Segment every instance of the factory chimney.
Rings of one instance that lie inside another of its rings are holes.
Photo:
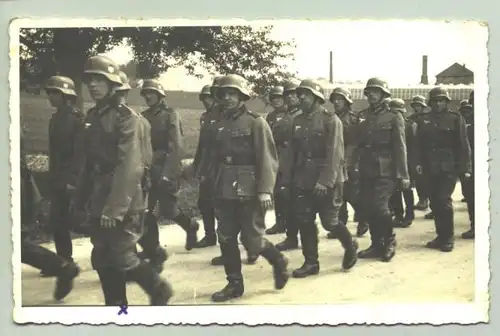
[[[421,84],[427,85],[429,84],[428,73],[428,57],[427,55],[423,55],[422,60],[422,69],[421,80]]]

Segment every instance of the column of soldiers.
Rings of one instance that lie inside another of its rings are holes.
[[[270,90],[269,99],[274,110],[265,118],[246,107],[251,95],[245,79],[235,74],[216,77],[211,86],[204,86],[199,97],[206,111],[201,117],[199,143],[192,166],[182,171],[182,128],[179,114],[167,105],[165,92],[160,82],[154,79],[145,80],[140,92],[149,108],[139,114],[127,106],[128,78],[110,58],[95,55],[85,63],[83,79],[95,104],[85,115],[73,107],[76,95],[73,80],[59,76],[51,77],[46,87],[50,101],[57,110],[50,122],[51,223],[54,229],[57,254],[44,253],[39,262],[30,261],[30,247],[23,243],[23,262],[39,267],[45,275],[58,277],[55,297],[60,300],[69,293],[79,269],[72,259],[70,230],[87,232],[93,245],[91,262],[99,277],[106,305],[127,305],[126,281],[136,281],[150,298],[151,305],[166,305],[173,294],[172,286],[160,276],[169,254],[159,242],[158,219],[174,220],[186,233],[185,250],[213,246],[219,243],[221,255],[212,259],[210,264],[224,266],[228,285],[212,295],[212,301],[223,302],[244,295],[244,283],[238,237],[247,252],[247,262],[252,265],[260,255],[272,266],[275,289],[282,290],[289,280],[288,261],[282,252],[299,248],[299,236],[304,259],[303,265],[292,272],[292,277],[301,278],[319,274],[317,215],[329,239],[338,239],[344,250],[341,263],[343,269],[350,270],[361,259],[378,259],[387,263],[397,254],[394,227],[409,227],[414,219],[414,208],[423,209],[430,203],[436,227],[436,238],[426,246],[446,252],[453,250],[454,225],[451,198],[457,179],[461,178],[472,229],[463,234],[463,238],[474,238],[473,174],[470,144],[473,140],[473,94],[462,108],[463,116],[448,110],[450,98],[447,91],[441,88],[431,89],[428,99],[414,96],[411,105],[415,113],[407,118],[403,100],[392,98],[387,83],[378,77],[369,79],[364,91],[370,107],[358,113],[352,112],[352,95],[346,88],[336,88],[330,96],[335,111],[325,109],[324,90],[316,80],[305,79],[298,85],[288,81]],[[177,200],[181,178],[194,176],[200,181],[199,204],[205,236],[197,240],[198,223],[181,211]],[[355,210],[358,238],[369,231],[372,243],[366,250],[358,251],[358,243],[347,228],[347,203]],[[266,231],[265,213],[274,203],[276,224]],[[275,245],[265,238],[265,234],[287,233],[285,240]],[[414,207],[413,186],[418,190],[419,202]],[[428,103],[431,112],[425,112]]]

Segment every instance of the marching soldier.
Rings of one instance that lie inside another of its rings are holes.
[[[459,114],[466,119],[466,124],[468,124],[467,119],[467,118],[470,113],[471,108],[468,99],[465,99],[460,102],[460,106],[458,109]],[[463,186],[467,183],[466,182],[463,175],[458,177],[461,185],[461,190],[463,198],[462,198],[461,202],[466,202],[466,193],[465,188],[466,190],[467,186]],[[471,141],[469,138],[469,142],[471,145]],[[471,150],[472,152],[472,147]]]
[[[284,89],[282,86],[274,86],[269,93],[269,101],[274,110],[266,116],[266,120],[271,128],[279,159],[279,165],[274,193],[274,207],[276,219],[275,225],[266,230],[266,234],[277,234],[285,232],[286,222],[286,211],[288,206],[284,186],[281,190],[280,171],[280,166],[283,170],[283,165],[288,163],[283,161],[284,158],[283,151],[288,145],[289,138],[287,125],[290,119],[286,118],[287,113],[287,109],[285,104],[283,95]]]
[[[421,210],[423,211],[427,209],[429,205],[428,198],[428,187],[426,184],[427,182],[423,175],[418,174],[415,177],[415,184],[417,193],[419,200],[415,206],[415,210]],[[413,112],[408,118],[414,122],[418,124],[419,119],[425,116],[427,107],[426,100],[424,96],[417,95],[412,98],[411,105]]]
[[[159,216],[167,218],[179,224],[186,232],[186,238],[185,249],[189,251],[195,247],[197,240],[198,223],[193,219],[188,217],[181,209],[178,204],[178,194],[180,186],[182,151],[182,133],[179,114],[164,103],[165,93],[160,82],[155,79],[146,79],[143,84],[141,92],[149,108],[141,113],[149,121],[151,128],[151,138],[153,153],[153,163],[151,169],[151,189],[148,202],[148,209],[145,220],[145,232],[139,242],[145,255],[159,270],[167,258],[166,250],[160,246],[158,220],[154,210],[158,204]]]
[[[74,106],[77,96],[74,83],[70,78],[61,76],[52,76],[46,83],[45,90],[51,105],[57,109],[49,121],[49,153],[50,203],[50,217],[49,221],[53,230],[56,253],[69,262],[73,263],[72,254],[72,242],[70,232],[70,206],[71,194],[75,188],[77,176],[81,165],[80,137],[84,128],[84,114]],[[42,270],[42,276],[54,276],[49,270]]]
[[[283,95],[287,109],[287,113],[280,118],[279,127],[276,131],[277,146],[279,155],[279,165],[275,193],[279,193],[283,200],[284,205],[281,210],[283,214],[285,224],[286,236],[285,240],[275,245],[280,251],[284,251],[298,248],[298,233],[299,229],[297,223],[291,219],[291,214],[292,208],[290,203],[291,201],[291,160],[293,157],[289,148],[291,143],[293,127],[293,120],[302,113],[300,106],[300,100],[295,89],[299,86],[292,81],[288,81],[283,84]]]
[[[474,239],[475,235],[475,225],[474,186],[474,125],[474,91],[471,91],[470,96],[468,101],[468,105],[464,106],[462,110],[462,115],[464,118],[466,125],[467,133],[471,151],[471,176],[467,179],[463,179],[462,187],[467,204],[468,211],[469,217],[471,224],[471,229],[467,231],[462,234],[462,238],[467,239]]]
[[[468,179],[471,173],[470,149],[464,120],[459,114],[448,109],[448,104],[451,100],[447,90],[439,86],[429,91],[429,103],[431,111],[419,120],[417,131],[420,157],[418,170],[422,170],[424,175],[427,179],[430,190],[429,194],[431,207],[434,217],[437,237],[425,246],[429,248],[438,249],[444,252],[452,252],[454,245],[454,227],[453,208],[451,196],[455,188],[458,176],[462,174]]]
[[[213,201],[213,187],[214,167],[210,165],[213,147],[217,126],[217,122],[220,112],[216,99],[212,93],[215,92],[209,84],[203,87],[199,97],[200,101],[204,104],[205,110],[200,119],[200,132],[198,144],[193,163],[193,168],[199,181],[199,190],[198,207],[201,213],[204,227],[205,235],[196,245],[197,249],[216,245],[217,239],[215,229],[215,213]],[[222,77],[216,77],[213,84],[217,85],[217,81]]]
[[[335,112],[342,122],[344,135],[344,158],[347,170],[347,181],[344,182],[344,189],[343,194],[344,200],[339,211],[339,220],[341,224],[347,225],[348,219],[348,214],[347,203],[351,204],[356,213],[358,200],[359,178],[353,159],[353,154],[357,141],[356,128],[359,123],[359,118],[351,109],[353,102],[350,91],[343,88],[335,88],[332,92],[329,98],[334,107]],[[361,237],[369,230],[366,221],[362,220],[358,223],[357,232],[357,236]],[[337,238],[330,232],[327,238]]]
[[[405,123],[400,113],[389,110],[384,102],[391,94],[386,82],[379,78],[370,78],[364,90],[365,95],[370,106],[365,113],[367,119],[360,124],[358,146],[355,154],[359,164],[360,184],[360,194],[362,217],[368,219],[371,238],[371,244],[369,248],[358,253],[359,258],[379,258],[385,262],[389,262],[394,256],[396,252],[396,241],[393,229],[392,217],[389,207],[389,200],[396,188],[408,189],[410,185],[408,170],[405,137]]]
[[[288,280],[287,261],[277,248],[263,236],[265,227],[263,221],[256,219],[272,205],[272,196],[278,165],[277,155],[271,131],[264,119],[257,114],[248,110],[244,102],[251,98],[246,82],[241,76],[232,74],[221,78],[219,95],[225,107],[218,126],[215,147],[215,164],[217,171],[215,182],[215,206],[218,222],[217,233],[228,282],[226,287],[212,295],[212,301],[221,302],[242,296],[244,292],[241,261],[237,238],[240,231],[243,243],[250,255],[256,254],[261,255],[272,265],[276,289],[284,288]]]
[[[320,267],[318,257],[318,233],[315,221],[318,212],[320,217],[322,226],[329,232],[333,232],[340,241],[345,250],[342,266],[345,270],[353,267],[357,261],[357,252],[358,244],[352,237],[347,227],[338,222],[339,209],[343,202],[342,191],[346,175],[344,163],[344,148],[342,123],[338,117],[321,106],[325,101],[321,87],[316,81],[307,79],[302,81],[296,90],[301,103],[302,114],[294,118],[293,132],[290,150],[293,154],[292,165],[292,221],[298,222],[303,255],[305,260],[301,267],[293,271],[293,277],[302,278],[319,273]]]
[[[406,110],[404,100],[397,98],[391,100],[389,107],[394,111],[400,113],[403,117],[405,121],[405,136],[407,152],[407,156],[408,170],[410,178],[410,188],[402,190],[398,187],[390,199],[390,204],[395,214],[394,222],[394,226],[397,227],[407,228],[411,225],[415,217],[414,210],[414,196],[412,188],[414,184],[414,180],[416,175],[416,127],[416,123],[410,119],[406,117]],[[405,206],[403,210],[402,197],[403,197]]]
[[[53,295],[56,300],[62,300],[70,293],[73,287],[73,279],[77,277],[80,271],[76,264],[39,245],[30,242],[27,236],[28,227],[35,221],[35,215],[37,206],[41,199],[36,183],[27,165],[25,156],[23,136],[21,135],[20,153],[21,195],[21,262],[31,266],[40,270],[50,270],[53,275],[57,277],[55,290]]]
[[[78,180],[73,206],[75,215],[88,205],[91,230],[91,240],[93,247],[91,258],[92,265],[99,275],[106,305],[127,305],[126,286],[127,277],[138,283],[150,298],[151,305],[166,305],[172,294],[171,286],[155,272],[151,266],[140,259],[137,254],[136,245],[143,230],[143,222],[147,205],[147,194],[144,190],[143,182],[147,164],[140,137],[143,125],[138,114],[125,105],[120,103],[115,95],[116,89],[122,86],[118,65],[105,56],[90,57],[84,67],[84,80],[92,97],[97,104],[87,112],[84,148],[84,164]]]

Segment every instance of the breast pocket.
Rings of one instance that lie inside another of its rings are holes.
[[[320,130],[314,130],[311,135],[309,140],[309,144],[312,154],[313,158],[324,158],[326,155],[326,146],[325,135],[324,131]]]
[[[391,125],[381,125],[381,126],[374,130],[373,133],[373,138],[375,143],[380,144],[386,144],[390,143],[391,137],[391,132],[392,128]]]
[[[241,129],[236,129],[231,131],[231,142],[230,146],[233,148],[233,152],[240,155],[245,153],[249,153],[252,147],[251,129],[247,128],[243,128]]]

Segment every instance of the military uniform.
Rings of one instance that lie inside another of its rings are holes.
[[[180,186],[182,151],[182,132],[178,112],[166,106],[161,98],[159,103],[142,112],[143,117],[149,121],[151,128],[151,141],[153,152],[153,161],[151,169],[151,188],[149,196],[148,209],[145,221],[145,232],[139,242],[145,253],[153,264],[160,265],[165,261],[165,250],[160,246],[158,220],[154,212],[158,204],[159,215],[174,221],[186,231],[187,235],[185,249],[190,250],[196,245],[198,225],[195,221],[184,214],[178,204],[178,194]],[[142,88],[142,93],[149,89],[157,93],[162,99],[165,95],[159,81],[149,79],[145,81]]]
[[[470,230],[462,234],[462,238],[467,239],[473,239],[475,236],[475,210],[474,187],[474,148],[475,150],[474,141],[474,91],[471,91],[470,97],[467,104],[464,108],[462,114],[464,118],[466,126],[468,139],[470,145],[471,153],[471,176],[468,178],[463,178],[462,186],[465,199],[467,203],[468,213],[471,226]]]
[[[383,261],[390,261],[395,254],[395,248],[396,244],[391,215],[389,208],[389,200],[395,189],[398,181],[409,180],[405,139],[405,126],[403,118],[400,113],[389,110],[385,104],[381,103],[377,106],[370,106],[365,113],[366,119],[359,126],[359,139],[356,154],[360,176],[360,209],[362,213],[362,217],[368,219],[371,238],[371,247],[358,253],[360,258],[379,258]],[[378,90],[390,97],[390,92],[386,82],[378,78],[370,78],[367,83],[364,94],[368,94],[369,90]]]
[[[139,115],[127,106],[120,103],[112,91],[105,97],[97,101],[97,105],[88,111],[84,136],[84,165],[78,180],[74,201],[75,212],[86,207],[89,212],[90,233],[93,246],[91,257],[92,265],[99,275],[106,305],[116,305],[127,304],[126,289],[127,276],[135,281],[148,294],[152,305],[165,305],[173,294],[168,283],[158,276],[151,266],[141,261],[137,254],[136,245],[143,231],[144,214],[147,208],[147,196],[143,183],[147,165],[141,133],[144,129]],[[119,74],[119,67],[107,57],[95,56],[86,61],[84,74],[91,77],[88,85],[92,86],[94,76],[105,78],[114,88],[118,88],[123,84]],[[110,227],[104,225],[110,218],[114,225]]]
[[[285,153],[289,143],[290,137],[290,131],[293,119],[288,115],[285,104],[282,107],[275,109],[266,116],[266,120],[271,129],[276,147],[279,162],[277,175],[274,192],[274,207],[276,219],[276,224],[265,232],[268,234],[284,233],[286,229],[287,216],[287,210],[289,199],[287,189],[282,177],[283,171],[289,163],[287,161]],[[283,97],[284,88],[280,86],[273,87],[268,95],[270,100],[274,97]]]
[[[218,220],[217,234],[222,254],[228,285],[222,290],[213,294],[212,300],[218,302],[224,301],[241,296],[244,291],[243,279],[241,271],[241,262],[237,238],[241,231],[242,241],[249,254],[262,255],[273,267],[276,289],[282,289],[286,284],[288,277],[286,270],[287,262],[275,246],[263,237],[265,227],[263,221],[257,219],[262,215],[263,208],[259,200],[260,195],[272,195],[278,166],[277,154],[271,131],[264,119],[257,114],[249,111],[244,104],[233,110],[225,109],[218,125],[215,146],[214,164],[217,169],[214,187],[215,207]],[[244,79],[237,75],[229,75],[222,78],[220,84],[220,90],[224,93],[226,89],[234,89],[238,91],[242,101],[248,100],[250,96]]]
[[[416,152],[418,148],[416,145],[416,123],[405,116],[406,112],[404,100],[398,99],[393,99],[390,104],[390,108],[396,112],[400,112],[405,121],[405,137],[407,152],[407,158],[408,168],[411,184],[410,188],[402,190],[401,188],[397,188],[390,200],[390,204],[395,216],[394,225],[398,227],[409,227],[412,223],[415,217],[414,210],[414,196],[412,188],[417,175],[416,170]],[[404,199],[405,207],[403,208],[402,198]]]
[[[312,93],[316,100],[309,111],[303,110],[302,114],[294,118],[293,131],[290,150],[293,154],[292,163],[292,200],[293,216],[291,220],[298,223],[304,260],[304,264],[293,272],[294,277],[300,278],[319,273],[318,248],[318,234],[315,222],[316,215],[319,214],[322,226],[328,231],[335,233],[346,251],[342,265],[346,269],[353,267],[357,259],[356,253],[357,245],[346,227],[338,223],[338,212],[343,200],[342,192],[346,174],[344,162],[344,148],[342,123],[338,117],[320,106],[325,102],[321,87],[314,80],[303,80],[297,89],[299,96],[306,90]],[[315,188],[318,183],[326,188],[326,195],[319,195],[315,193]]]
[[[213,154],[213,148],[217,131],[217,123],[220,116],[221,110],[220,106],[214,101],[213,106],[201,115],[200,122],[200,131],[198,144],[193,163],[193,169],[199,182],[199,195],[197,204],[202,216],[205,233],[205,237],[200,240],[196,247],[201,248],[215,245],[217,241],[215,229],[215,214],[213,198],[213,187],[215,171],[215,167],[213,167],[213,160],[211,157]],[[211,95],[211,86],[204,87],[200,95],[200,101],[203,95]],[[220,80],[220,77],[214,80],[214,84],[217,85],[217,80]]]
[[[428,248],[441,249],[444,253],[453,250],[454,230],[453,208],[451,196],[455,188],[458,175],[471,172],[470,149],[467,138],[465,122],[458,113],[444,110],[440,112],[432,111],[427,114],[419,121],[417,131],[420,153],[419,163],[430,187],[430,203],[434,216],[437,238],[427,244]],[[429,102],[439,98],[450,101],[448,92],[444,89],[438,87],[429,91]]]
[[[340,111],[336,112],[342,122],[344,135],[344,155],[347,172],[347,179],[344,183],[344,187],[343,195],[344,199],[339,211],[339,220],[342,224],[346,225],[348,221],[348,214],[347,203],[351,204],[356,213],[354,218],[359,220],[359,216],[356,210],[358,206],[359,188],[359,181],[358,170],[354,161],[353,155],[358,138],[357,133],[357,129],[361,118],[350,109],[353,102],[350,91],[343,88],[337,88],[332,91],[329,101],[333,103],[336,96],[342,97],[347,105],[345,111]],[[358,224],[357,231],[357,236],[361,237],[369,230],[365,220],[361,220]],[[331,238],[338,238],[330,232],[327,237]]]
[[[76,264],[68,261],[48,249],[33,243],[28,239],[26,234],[29,227],[35,220],[35,209],[41,198],[35,182],[27,165],[24,150],[24,140],[21,136],[21,145],[20,149],[21,155],[20,159],[21,185],[20,184],[21,195],[21,262],[31,266],[40,270],[48,270],[57,277],[54,298],[57,300],[61,300],[69,294],[73,287],[73,280],[79,273],[79,269]]]
[[[424,176],[420,174],[415,174],[415,186],[419,200],[417,204],[415,205],[415,209],[420,210],[426,210],[428,207],[428,198],[429,200],[428,191],[429,187],[427,185],[427,181]],[[412,98],[411,106],[419,105],[423,107],[423,108],[427,108],[427,105],[425,97],[417,95]],[[416,124],[418,124],[419,120],[425,116],[427,112],[421,112],[417,113],[413,113],[407,118],[412,121]],[[418,142],[415,149],[418,150]]]
[[[76,108],[66,103],[70,99],[77,99],[73,81],[67,77],[53,76],[47,82],[45,88],[46,92],[55,91],[61,92],[65,100],[63,106],[59,107],[50,119],[48,135],[49,139],[49,152],[50,206],[50,217],[49,221],[53,230],[55,247],[58,255],[67,260],[72,262],[72,242],[70,234],[70,215],[69,210],[71,195],[68,189],[67,185],[75,186],[78,173],[81,166],[81,155],[79,147],[80,139],[84,126],[84,114]]]

